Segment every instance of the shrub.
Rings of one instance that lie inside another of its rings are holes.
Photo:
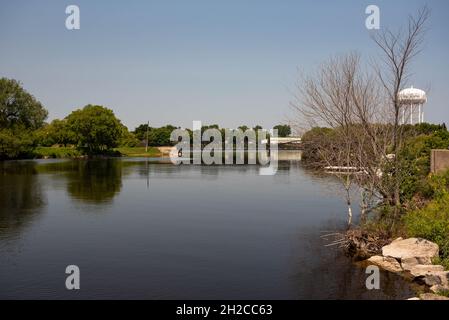
[[[443,191],[439,190],[435,195],[435,199],[428,203],[424,208],[413,211],[404,216],[404,220],[407,233],[410,236],[424,238],[434,242],[438,244],[440,248],[440,259],[438,262],[444,265],[449,270],[449,194],[447,190]]]

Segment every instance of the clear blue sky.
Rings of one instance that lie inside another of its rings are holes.
[[[396,27],[405,22],[407,15],[426,3],[433,10],[424,52],[415,60],[412,84],[416,87],[431,88],[426,111],[426,120],[433,122],[449,121],[449,0],[349,1],[230,1],[197,0],[181,1],[60,1],[0,1],[0,77],[16,78],[49,109],[49,120],[64,117],[71,111],[89,103],[107,106],[131,129],[148,120],[154,127],[168,123],[190,127],[192,119],[232,127],[242,124],[270,127],[292,116],[289,104],[299,68],[307,72],[332,55],[357,50],[367,59],[378,54],[365,27],[365,7],[370,4],[377,4],[381,10],[381,27]],[[79,5],[81,12],[81,31],[68,31],[65,27],[65,7],[71,4]]]

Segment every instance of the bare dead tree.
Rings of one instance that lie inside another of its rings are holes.
[[[418,11],[417,16],[409,16],[406,31],[401,30],[394,32],[388,29],[373,34],[372,38],[376,44],[381,50],[381,63],[377,63],[375,67],[377,76],[385,91],[388,98],[389,110],[392,120],[392,152],[395,156],[393,170],[392,169],[393,197],[396,215],[401,205],[400,192],[400,187],[402,178],[401,173],[401,164],[398,156],[403,145],[403,127],[400,123],[400,114],[401,106],[398,99],[398,95],[400,91],[407,83],[411,74],[411,64],[414,58],[421,52],[426,30],[426,25],[430,15],[430,11],[426,6]]]
[[[330,135],[325,135],[313,140],[313,147],[317,154],[315,165],[337,171],[335,175],[341,183],[345,191],[345,198],[348,210],[348,225],[352,222],[351,194],[354,178],[354,172],[360,168],[354,153],[357,148],[357,139],[354,139],[357,120],[354,103],[354,83],[359,80],[359,55],[353,53],[345,56],[333,58],[323,64],[315,75],[303,78],[297,87],[298,93],[295,100],[292,104],[293,109],[297,111],[305,122],[311,127],[325,127],[334,129]]]
[[[402,181],[407,174],[407,168],[401,167],[400,153],[404,142],[403,127],[400,123],[400,105],[398,99],[398,93],[406,83],[410,73],[410,63],[420,51],[424,39],[425,25],[430,13],[427,8],[422,8],[415,17],[409,17],[406,33],[400,32],[394,33],[386,29],[372,36],[374,41],[382,50],[382,62],[376,64],[374,70],[362,67],[359,55],[352,53],[341,57],[333,58],[322,65],[316,74],[302,78],[297,87],[297,93],[292,105],[302,122],[301,126],[332,128],[332,134],[317,135],[311,142],[314,152],[317,156],[315,163],[322,167],[330,166],[354,169],[358,173],[339,174],[340,178],[346,191],[348,206],[348,216],[351,216],[349,189],[355,183],[362,191],[361,207],[363,214],[381,202],[394,206],[395,210],[393,222],[400,207],[400,188]]]

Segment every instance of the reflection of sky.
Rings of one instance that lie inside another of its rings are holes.
[[[107,105],[131,128],[148,120],[155,126],[170,123],[190,128],[193,120],[201,120],[205,123],[218,123],[225,127],[236,127],[242,124],[272,127],[289,115],[290,90],[294,87],[297,75],[297,67],[309,71],[331,55],[356,50],[367,60],[378,53],[365,28],[365,8],[373,1],[237,1],[208,1],[204,0],[184,1],[74,1],[81,8],[81,31],[69,31],[65,29],[65,7],[69,2],[52,0],[34,1],[19,0],[0,3],[0,41],[4,44],[0,61],[1,76],[19,79],[50,110],[50,118],[62,118],[75,108],[91,103]],[[449,2],[445,1],[403,0],[391,1],[379,0],[374,2],[381,8],[381,26],[397,27],[403,25],[407,16],[425,3],[433,10],[424,52],[415,61],[411,85],[425,89],[431,87],[426,112],[426,120],[439,122],[449,119],[447,84],[449,80],[449,44],[447,40]]]

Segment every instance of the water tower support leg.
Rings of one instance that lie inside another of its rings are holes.
[[[421,124],[422,117],[421,116],[421,105],[419,105],[419,109],[418,116],[419,118],[418,123]]]

